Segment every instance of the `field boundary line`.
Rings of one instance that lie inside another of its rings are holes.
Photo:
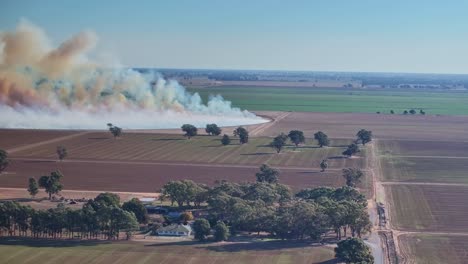
[[[385,181],[380,183],[383,185],[413,185],[432,186],[457,186],[468,187],[468,184],[466,183],[449,183],[431,182],[408,182],[390,181]]]
[[[5,150],[10,154],[28,149],[33,148],[44,145],[69,139],[92,133],[91,131],[85,131],[83,132],[75,133],[71,135],[64,136],[48,140],[42,141],[35,143],[29,144],[24,146],[16,147],[11,149]]]
[[[432,158],[449,159],[468,159],[468,156],[435,156],[413,155],[393,155],[392,153],[391,157],[395,157],[410,158]],[[386,155],[383,155],[383,157],[386,157]]]
[[[140,192],[132,192],[118,191],[114,191],[98,190],[100,191],[92,190],[73,190],[65,189],[60,192],[64,193],[62,192],[68,193],[66,192],[73,193],[93,193],[98,194],[102,193],[109,192],[117,194],[132,195],[150,196],[154,197],[159,196],[159,193],[155,192],[154,193]],[[27,191],[26,188],[22,188],[4,187],[0,187],[0,190],[11,191]]]
[[[84,163],[107,164],[121,164],[144,165],[153,165],[176,166],[203,167],[212,167],[235,168],[258,169],[262,164],[254,165],[240,165],[225,163],[215,163],[211,164],[207,163],[173,162],[162,162],[154,161],[156,162],[146,161],[137,161],[115,160],[98,160],[76,159],[67,159],[62,161],[59,163]],[[284,170],[315,170],[319,171],[322,169],[315,167],[307,167],[285,166],[271,166],[277,169]],[[34,161],[43,162],[48,161],[59,162],[55,159],[28,158],[22,158],[18,157],[16,158],[10,158],[10,160],[25,161]],[[330,168],[326,171],[342,171],[342,168]]]
[[[275,118],[272,122],[268,122],[260,125],[252,130],[250,133],[251,136],[255,136],[269,128],[281,120],[285,118],[291,114],[293,112],[285,112],[285,113]]]

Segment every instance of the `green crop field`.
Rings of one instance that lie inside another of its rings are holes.
[[[228,243],[216,244],[205,244],[188,241],[184,242],[151,244],[145,243],[114,242],[110,243],[53,241],[24,241],[1,239],[0,244],[0,263],[101,263],[132,263],[136,264],[153,263],[172,263],[176,264],[183,263],[203,264],[208,263],[220,263],[224,264],[233,263],[259,264],[282,263],[316,263],[325,262],[334,258],[333,249],[328,247],[314,247],[304,243],[278,242],[258,242],[235,244]]]
[[[189,88],[190,92],[198,92],[205,101],[210,94],[220,94],[226,99],[233,102],[234,106],[254,111],[259,110],[292,111],[325,112],[349,112],[372,113],[379,111],[383,113],[388,113],[393,109],[397,114],[412,108],[419,110],[423,109],[428,114],[468,115],[468,92],[462,91],[452,91],[448,92],[427,90],[419,91],[414,90],[408,91],[400,89],[387,90],[383,89],[355,89],[333,88],[315,88],[281,87],[237,86],[224,86],[222,87],[198,88]]]
[[[219,163],[225,164],[256,165],[267,163],[271,165],[311,167],[318,167],[321,160],[330,157],[335,157],[328,162],[331,167],[357,166],[361,168],[365,159],[354,158],[350,159],[342,158],[341,154],[351,140],[342,139],[332,140],[331,147],[319,148],[315,140],[311,139],[307,140],[306,145],[297,148],[292,145],[288,145],[281,154],[276,154],[275,150],[267,145],[273,140],[267,137],[261,137],[251,138],[248,144],[240,145],[237,139],[233,138],[230,146],[222,146],[220,142],[221,137],[213,136],[197,136],[189,140],[180,135],[148,134],[128,133],[117,139],[113,139],[109,133],[99,132],[94,132],[69,139],[28,149],[15,153],[14,157],[25,157],[56,158],[56,145],[66,146],[68,153],[68,159],[96,159],[137,161],[186,162]],[[365,154],[364,148],[361,155]]]
[[[390,181],[419,182],[431,182],[454,183],[468,183],[468,159],[464,160],[455,158],[414,158],[393,156],[391,157],[381,157],[381,164],[382,166],[384,179]]]

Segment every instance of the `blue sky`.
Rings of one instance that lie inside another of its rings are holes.
[[[230,1],[148,0],[133,1],[47,0],[0,0],[0,30],[12,30],[20,18],[25,18],[45,29],[53,41],[57,43],[84,29],[91,29],[98,34],[100,40],[98,51],[114,54],[123,64],[130,66],[180,68],[302,70],[391,72],[468,73],[468,1],[400,1],[362,0],[256,1],[235,0]]]

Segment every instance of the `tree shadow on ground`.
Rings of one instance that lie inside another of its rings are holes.
[[[0,237],[0,245],[20,246],[37,247],[63,247],[86,246],[93,246],[112,243],[117,241],[95,240],[70,240],[62,239],[64,240],[56,239],[35,239],[29,238],[7,237]]]
[[[274,155],[275,153],[259,152],[255,153],[243,153],[239,155],[244,156],[254,156],[269,155]]]

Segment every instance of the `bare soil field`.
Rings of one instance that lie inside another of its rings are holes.
[[[443,263],[450,264],[464,264],[468,258],[468,236],[452,236],[432,235],[420,234],[416,235],[412,234],[410,235],[403,235],[399,236],[399,242],[405,251],[404,253],[405,257],[411,259],[414,263],[437,264]]]
[[[372,130],[375,137],[380,139],[421,140],[440,140],[447,139],[455,141],[468,141],[468,116],[403,115],[397,114],[393,115],[385,114],[345,113],[321,113],[299,112],[292,112],[288,116],[262,132],[264,136],[274,136],[281,132],[287,132],[292,129],[296,129],[303,130],[307,137],[309,137],[319,130],[324,132],[333,138],[354,138],[358,130],[364,128],[368,130]],[[257,111],[258,114],[268,115],[268,111]],[[449,139],[446,135],[450,135]]]
[[[90,241],[86,242],[72,241],[19,240],[4,238],[0,240],[0,256],[5,256],[0,259],[0,263],[112,263],[191,263],[195,264],[218,263],[226,264],[231,263],[261,264],[280,263],[290,264],[330,263],[334,263],[334,255],[332,247],[314,246],[306,243],[276,242],[278,241],[266,242],[236,243],[227,242],[217,243],[202,243],[189,241],[173,242],[174,241],[153,243],[145,242],[106,242]]]
[[[389,181],[414,182],[439,183],[468,183],[468,160],[463,160],[452,158],[423,158],[421,157],[415,158],[392,156],[381,157],[381,164],[383,172],[384,180]]]
[[[438,157],[442,156],[451,157],[468,157],[468,142],[452,141],[445,141],[443,139],[439,140],[429,141],[417,141],[395,140],[379,140],[379,146],[378,146],[380,154],[385,155],[410,156],[433,156]],[[445,138],[445,140],[451,140],[451,138]]]
[[[66,136],[76,133],[78,131],[62,130],[42,130],[20,129],[0,129],[0,149],[8,150],[9,149],[23,146],[31,144],[56,138]]]
[[[391,222],[394,227],[401,230],[412,231],[433,231],[462,232],[466,231],[468,226],[468,203],[465,201],[468,196],[468,187],[456,186],[416,185],[386,185],[385,189],[387,197],[391,200],[393,204],[390,213]]]
[[[240,145],[237,139],[232,139],[232,145],[222,147],[219,136],[198,136],[189,140],[180,135],[161,134],[131,133],[124,134],[121,138],[114,139],[108,132],[93,132],[69,139],[26,149],[13,153],[12,157],[22,157],[56,159],[56,146],[61,145],[66,147],[68,154],[67,159],[120,160],[131,161],[154,161],[227,164],[246,165],[259,165],[266,163],[276,166],[294,166],[318,168],[321,160],[331,157],[329,164],[331,168],[339,168],[355,166],[362,167],[365,159],[343,159],[341,154],[351,141],[342,139],[332,140],[331,147],[319,148],[315,140],[309,139],[304,146],[296,147],[289,144],[280,155],[268,145],[272,138],[265,137],[251,138],[248,144]]]
[[[226,180],[236,182],[254,182],[258,167],[254,166],[241,167],[224,165],[216,166],[208,164],[164,164],[152,163],[112,161],[101,161],[97,162],[73,160],[59,162],[52,160],[12,160],[12,164],[8,168],[7,172],[0,174],[0,187],[26,188],[28,179],[33,176],[37,179],[43,175],[47,175],[54,170],[60,170],[64,175],[63,182],[65,190],[83,190],[141,192],[158,192],[165,183],[172,180],[190,179],[196,182],[212,185],[217,181]],[[321,173],[318,169],[296,168],[281,168],[280,182],[289,185],[294,189],[322,186],[342,186],[344,181],[340,170],[331,170]]]

